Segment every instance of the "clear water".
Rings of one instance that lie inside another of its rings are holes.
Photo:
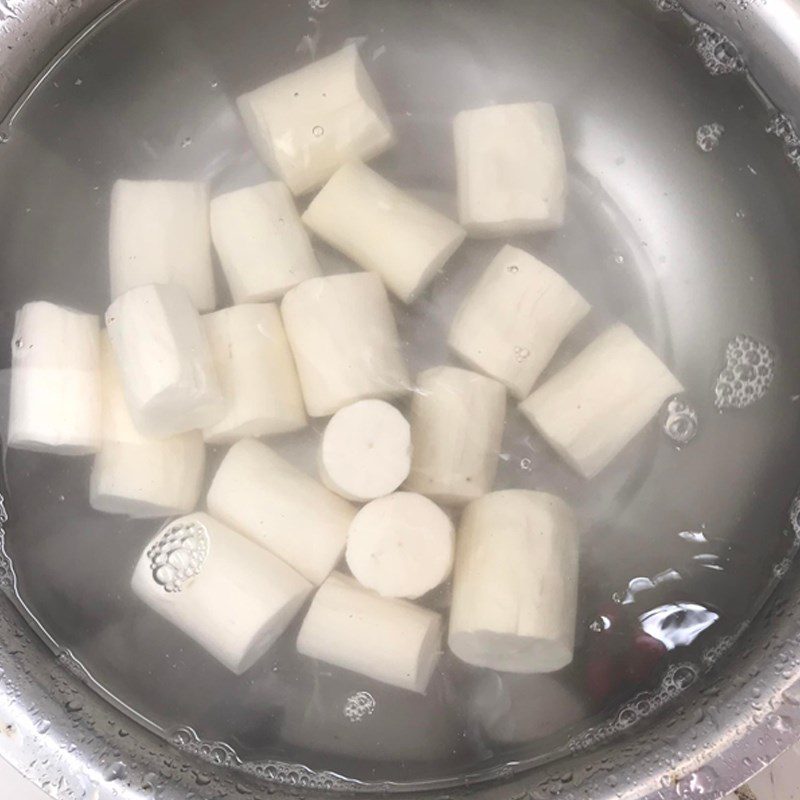
[[[69,649],[101,691],[181,746],[202,750],[213,761],[240,759],[261,774],[274,775],[276,759],[369,782],[445,783],[546,759],[624,731],[639,717],[660,708],[724,653],[794,554],[797,534],[788,514],[800,480],[800,242],[796,220],[800,187],[776,139],[765,132],[773,112],[756,97],[732,56],[720,50],[729,69],[716,69],[708,31],[696,40],[678,16],[634,0],[442,1],[268,0],[130,0],[59,61],[0,130],[0,337],[7,380],[14,310],[27,300],[46,299],[102,314],[108,302],[106,242],[109,190],[115,177],[207,179],[217,193],[267,176],[249,146],[232,102],[237,95],[355,39],[397,125],[400,144],[373,164],[381,173],[452,214],[454,189],[450,118],[463,107],[527,99],[548,100],[559,109],[570,158],[571,196],[566,226],[555,233],[513,240],[557,268],[593,303],[593,314],[561,350],[552,368],[562,364],[611,319],[625,320],[666,359],[689,390],[599,478],[587,484],[560,462],[514,412],[509,416],[497,486],[552,490],[572,502],[585,522],[577,653],[573,666],[554,676],[508,676],[470,668],[445,653],[425,698],[297,657],[293,626],[262,662],[238,679],[132,597],[128,584],[134,562],[157,525],[94,513],[87,504],[89,459],[63,459],[16,451],[5,453],[6,550],[13,560],[16,582],[7,587],[63,653]],[[501,243],[468,242],[422,302],[395,310],[412,370],[448,361],[444,335],[454,310]],[[302,434],[273,440],[285,457],[310,468],[321,429],[319,421]],[[713,148],[698,147],[698,130],[712,124],[725,131]],[[328,272],[350,269],[341,256],[319,248]],[[423,601],[446,611],[446,587]],[[769,361],[769,381],[757,369]]]

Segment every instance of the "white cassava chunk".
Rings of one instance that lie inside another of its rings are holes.
[[[383,598],[359,586],[355,580],[334,572],[319,589],[303,622],[297,641],[298,651],[302,654],[404,689],[424,693],[439,657],[441,645],[441,620],[438,614],[402,600]]]
[[[364,164],[354,162],[342,166],[314,199],[303,215],[303,221],[319,236],[365,269],[379,274],[390,290],[407,304],[422,292],[462,243],[467,234],[458,224],[393,185]]]
[[[367,398],[390,399],[405,393],[409,386],[409,378],[400,348],[396,325],[388,298],[380,278],[374,274],[352,273],[308,280],[288,292],[280,306],[288,339],[295,358],[307,410],[312,417],[327,416],[356,401]]]
[[[410,426],[402,414],[386,401],[369,399],[360,401],[339,410],[330,420],[323,435],[319,452],[319,470],[322,481],[331,490],[350,500],[364,502],[389,494],[397,489],[408,476],[411,462]]]
[[[12,342],[12,363],[8,444],[11,448],[75,455],[97,452],[101,438],[101,389],[98,317],[45,302],[30,302],[17,312]]]
[[[316,585],[324,581],[339,560],[345,547],[347,531],[356,510],[347,502],[287,462],[265,445],[253,439],[245,439],[232,446],[220,465],[208,492],[207,505],[211,514],[275,554]]]
[[[448,577],[452,568],[454,545],[454,526],[447,514],[430,500],[417,493],[400,492],[369,502],[356,515],[349,528],[346,553],[347,566],[361,584],[383,596],[416,599],[440,584]]]
[[[508,490],[486,495],[466,508],[459,528],[448,644],[455,655],[467,663],[500,671],[523,673],[554,672],[572,662],[576,622],[578,579],[578,538],[577,525],[572,511],[560,498],[544,493],[520,490]]]
[[[217,311],[202,318],[226,405],[225,416],[202,432],[208,443],[229,443],[245,437],[258,437],[295,431],[305,426],[307,422],[299,381],[278,308],[275,304],[244,304]]]
[[[245,188],[215,197],[210,203],[210,219],[212,239],[229,285],[234,302],[238,304],[279,299],[289,289],[306,279],[319,276],[320,269],[306,230],[301,221],[290,192],[284,184],[276,181]]]
[[[206,649],[211,655],[236,674],[243,674],[266,652],[287,627],[312,589],[312,585],[279,559],[206,514],[198,512],[169,523],[150,543],[138,561],[132,580],[133,590],[147,605]]]
[[[450,367],[436,367],[420,373],[412,402],[411,417],[412,447],[412,468],[406,487],[411,491],[418,492],[446,505],[459,505],[477,498],[491,490],[495,478],[505,421],[506,395],[504,387],[495,380],[466,370]]]
[[[176,285],[149,285],[130,290],[113,302],[105,314],[108,334],[120,370],[128,406],[137,428],[145,435],[164,437],[214,424],[222,417],[225,407],[202,322],[185,289]]]
[[[683,387],[658,357],[625,325],[617,323],[600,336],[563,369],[539,388],[519,408],[544,438],[574,469],[587,478],[595,477],[634,439],[656,415],[667,398],[683,391]]]
[[[566,192],[566,162],[559,124],[554,108],[546,103],[517,103],[463,111],[456,116],[454,126],[460,221],[472,236],[485,237],[500,236],[551,229],[563,224]]]
[[[106,333],[101,337],[101,355],[103,387],[102,445],[95,458],[90,481],[90,503],[93,508],[107,513],[124,514],[134,517],[162,517],[188,513],[195,508],[200,494],[205,462],[205,448],[200,431],[192,431],[161,439],[144,437],[136,428],[129,412],[120,376]]]
[[[471,366],[503,382],[518,400],[526,397],[564,339],[589,312],[590,305],[565,279],[533,256],[517,248],[506,246],[497,255],[459,309],[450,331],[449,342],[454,351]]]
[[[251,141],[264,162],[286,183],[296,196],[322,185],[343,163],[353,159],[366,161],[382,153],[394,143],[393,129],[380,97],[361,60],[355,45],[348,45],[337,52],[239,97],[237,103]]]
[[[109,242],[111,297],[115,299],[131,289],[149,284],[178,284],[186,289],[195,307],[200,311],[212,310],[216,304],[209,227],[209,206],[208,191],[205,183],[156,180],[117,180],[112,189]]]

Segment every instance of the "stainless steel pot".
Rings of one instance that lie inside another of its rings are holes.
[[[800,738],[800,618],[796,610],[800,587],[800,566],[786,562],[782,580],[756,618],[739,636],[718,641],[715,656],[729,651],[706,675],[678,668],[672,672],[668,705],[652,707],[650,718],[613,737],[602,726],[594,731],[591,750],[583,751],[579,742],[559,761],[517,774],[509,768],[493,782],[428,793],[431,798],[477,795],[487,798],[646,798],[720,796],[739,785]],[[267,785],[264,775],[242,764],[225,747],[184,739],[180,750],[142,728],[91,691],[83,681],[88,678],[66,651],[57,658],[25,622],[11,602],[0,600],[0,754],[57,798],[143,798],[216,800],[239,795],[253,797],[322,795],[338,788],[333,777],[319,782],[301,768],[283,772],[288,783]],[[710,43],[720,69],[737,69],[746,64],[759,88],[791,118],[800,121],[800,2],[793,0],[685,0],[687,40],[692,29]],[[81,31],[93,24],[113,5],[106,0],[0,0],[0,119],[42,70]],[[14,567],[3,550],[0,560],[0,581],[6,590],[14,586]],[[658,8],[677,17],[681,12],[672,0],[658,0]],[[616,730],[624,729],[629,719],[623,714],[616,719]],[[711,26],[697,31],[698,20]],[[797,144],[786,134],[788,147]]]

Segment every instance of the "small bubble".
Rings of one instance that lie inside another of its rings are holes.
[[[79,86],[83,84],[83,80],[79,77],[77,77],[74,82],[75,87],[76,86]]]
[[[521,459],[520,464],[521,469],[525,471],[532,471],[533,465],[532,459],[526,457],[526,458]]]
[[[9,137],[8,133],[4,131],[0,131],[0,144],[6,143],[9,141]]]
[[[736,211],[735,215],[737,219],[742,220],[746,218],[747,216],[746,212],[742,209],[740,209]]]
[[[696,142],[698,147],[705,152],[710,152],[718,146],[725,131],[725,127],[720,124],[716,122],[700,126],[697,131],[696,136]]]
[[[518,273],[520,268],[516,265],[511,265],[507,268],[509,273]]]
[[[516,360],[520,363],[524,362],[530,355],[530,350],[527,348],[518,346],[514,348],[514,353],[516,357]]]
[[[219,82],[215,80],[210,83],[210,87],[213,89],[215,89],[219,87]]]
[[[354,723],[361,722],[365,717],[370,716],[375,712],[376,706],[375,698],[368,692],[364,691],[360,691],[347,698],[343,711],[346,718]]]
[[[616,254],[614,257],[614,262],[619,265],[621,265],[625,263],[625,259],[623,255],[621,254]]]
[[[192,141],[191,137],[185,137],[181,142],[180,146],[184,149],[192,145]]]
[[[324,133],[324,129],[322,126],[316,125],[312,130],[313,135],[318,138],[321,137]]]
[[[667,405],[665,418],[662,427],[669,438],[679,447],[687,445],[697,436],[699,425],[699,419],[696,410],[685,401],[677,397],[670,400]]]
[[[22,349],[24,345],[22,338],[16,338],[14,342],[14,346],[18,349]]]

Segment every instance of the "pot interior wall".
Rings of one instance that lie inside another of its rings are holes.
[[[14,310],[28,300],[46,299],[102,314],[108,302],[107,229],[109,188],[117,177],[204,179],[217,193],[268,177],[249,146],[232,102],[236,96],[355,37],[396,124],[400,144],[375,164],[380,173],[453,214],[452,115],[464,108],[529,99],[548,100],[559,109],[570,160],[570,211],[563,231],[515,240],[563,273],[593,303],[593,315],[560,352],[555,369],[613,319],[625,320],[668,361],[685,385],[700,422],[696,438],[681,449],[655,424],[602,476],[589,484],[571,473],[513,413],[504,441],[499,486],[554,490],[574,504],[586,521],[576,664],[555,678],[509,678],[466,668],[446,653],[427,697],[416,697],[296,657],[292,629],[272,653],[243,678],[235,678],[134,599],[128,586],[132,567],[155,525],[94,513],[86,502],[90,459],[68,460],[15,451],[5,454],[6,549],[14,563],[16,601],[61,650],[75,655],[104,695],[155,731],[191,746],[195,734],[256,765],[288,760],[369,783],[444,784],[558,756],[568,744],[586,745],[628,699],[648,689],[648,711],[702,674],[719,643],[750,619],[793,554],[796,540],[789,513],[800,475],[800,273],[800,236],[795,220],[799,183],[777,140],[764,132],[774,112],[753,91],[745,74],[713,75],[726,53],[701,58],[683,21],[634,1],[572,0],[374,3],[367,0],[316,0],[291,3],[133,0],[124,4],[52,69],[1,130],[7,139],[0,147],[0,340],[7,343],[2,367],[9,367]],[[396,308],[407,355],[414,370],[447,360],[443,334],[460,301],[500,244],[473,241],[458,254],[426,299],[409,310]],[[725,347],[740,334],[766,346],[774,378],[765,397],[746,408],[720,412],[715,405],[715,382],[725,364]],[[276,443],[277,449],[300,465],[312,466],[320,425]],[[359,691],[372,695],[375,711],[354,723],[343,711]],[[320,256],[328,272],[349,267],[324,247]],[[426,602],[447,607],[444,592]]]

